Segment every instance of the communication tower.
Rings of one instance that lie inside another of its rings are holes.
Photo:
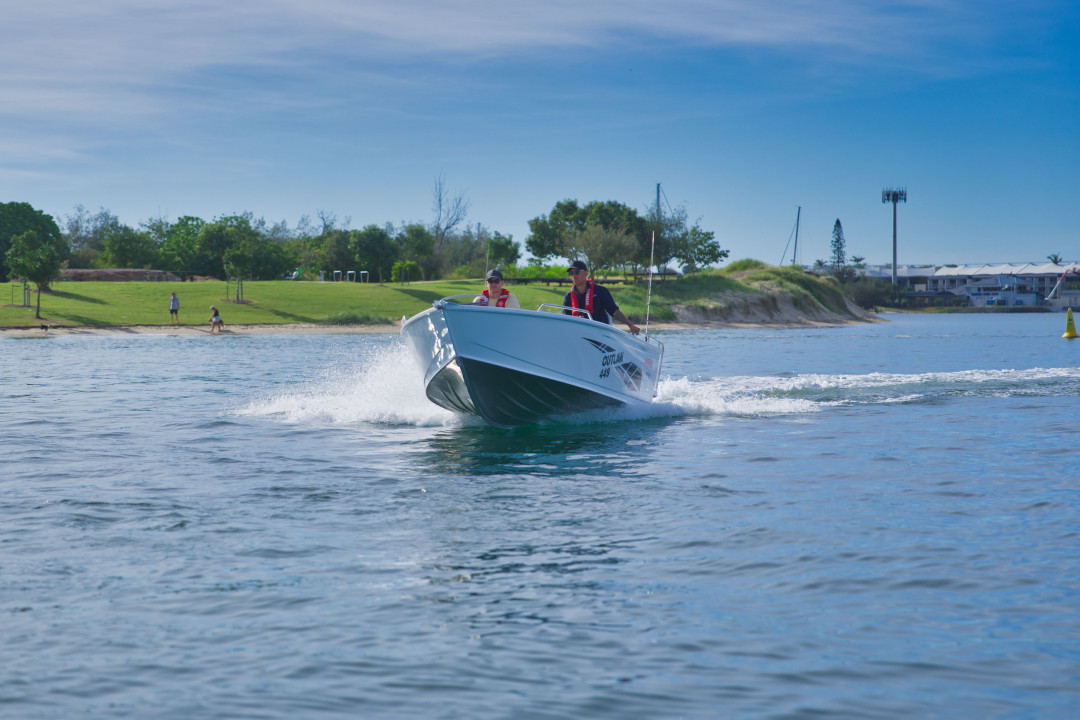
[[[897,202],[906,202],[906,188],[887,188],[882,191],[882,203],[892,203],[893,209],[893,243],[892,272],[891,279],[894,287],[897,283]]]

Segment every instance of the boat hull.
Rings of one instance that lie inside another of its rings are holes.
[[[606,407],[651,402],[658,382],[663,350],[660,342],[642,340],[611,326],[563,314],[456,304],[443,301],[403,323],[401,333],[424,372],[425,391],[430,401],[452,411],[478,415],[493,426],[509,427],[534,423],[547,417]]]

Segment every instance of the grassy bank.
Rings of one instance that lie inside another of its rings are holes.
[[[743,260],[721,269],[709,270],[671,282],[653,283],[651,319],[661,322],[677,320],[673,306],[695,307],[708,311],[736,296],[765,296],[784,293],[790,296],[795,306],[807,309],[817,304],[841,316],[850,316],[838,284],[832,279],[808,274],[796,268],[768,266],[757,261]],[[616,298],[620,306],[631,318],[644,317],[648,292],[647,285],[643,284],[623,290]]]
[[[167,325],[170,321],[168,309],[170,293],[176,292],[181,301],[180,323],[202,325],[210,315],[209,305],[218,305],[226,324],[369,324],[390,323],[423,310],[442,297],[477,293],[484,287],[481,280],[450,280],[404,284],[289,282],[281,281],[245,282],[243,304],[232,303],[236,286],[222,282],[175,283],[161,282],[57,282],[41,299],[42,322],[68,326]],[[734,293],[766,294],[783,290],[808,303],[815,301],[836,312],[847,314],[837,285],[791,268],[770,267],[751,261],[741,261],[721,270],[711,270],[681,279],[653,283],[651,319],[657,322],[676,320],[672,305],[713,304]],[[10,284],[0,288],[0,327],[34,327],[40,322],[34,318],[34,308],[7,305],[21,302],[21,285]],[[608,285],[621,309],[636,322],[644,322],[648,292],[645,282],[636,286]],[[523,308],[534,308],[543,303],[561,303],[568,286],[535,284],[507,286],[517,295]]]
[[[205,324],[210,314],[209,305],[217,305],[226,324],[288,324],[292,323],[365,324],[391,323],[429,307],[434,300],[451,295],[479,293],[483,288],[482,280],[406,284],[337,283],[268,281],[244,283],[244,304],[233,304],[234,285],[223,282],[170,283],[166,282],[57,282],[41,299],[42,323],[78,326],[165,325],[171,321],[168,310],[170,294],[175,291],[180,300],[180,321],[184,324]],[[35,327],[34,307],[8,306],[22,301],[22,285],[0,285],[0,327]],[[567,287],[532,285],[512,288],[524,307],[535,307],[544,302],[561,302]],[[36,294],[31,293],[30,305],[37,303]]]

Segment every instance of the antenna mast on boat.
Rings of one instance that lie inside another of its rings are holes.
[[[651,306],[651,292],[653,276],[653,269],[655,249],[655,236],[656,232],[654,228],[652,235],[650,253],[649,276],[647,296],[647,305],[645,329],[645,336],[647,341]],[[657,183],[656,188],[656,200],[657,226],[661,228],[661,183]]]
[[[647,296],[647,308],[645,328],[645,333],[646,341],[648,338],[648,333],[651,304],[651,293],[653,274],[653,263],[655,247],[655,230],[653,230],[652,237],[650,255],[649,278]],[[659,211],[659,204],[658,206],[658,213]]]

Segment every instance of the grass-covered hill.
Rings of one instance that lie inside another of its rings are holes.
[[[796,324],[819,322],[831,323],[868,319],[869,315],[846,300],[836,280],[809,274],[796,267],[774,267],[755,260],[742,260],[717,270],[708,270],[671,282],[653,284],[651,318],[659,322]],[[623,310],[633,318],[644,315],[647,287],[641,285],[623,290],[616,298]]]
[[[455,280],[404,284],[290,282],[286,281],[244,282],[244,304],[234,304],[235,284],[222,282],[57,282],[41,299],[42,321],[35,319],[33,308],[22,307],[22,285],[12,283],[0,288],[0,327],[36,327],[40,322],[64,326],[168,325],[169,296],[176,291],[181,303],[180,318],[182,324],[204,324],[210,315],[209,305],[218,305],[227,324],[368,324],[391,323],[429,307],[433,301],[446,296],[478,293],[484,287],[481,280]],[[653,281],[650,320],[654,322],[715,323],[762,323],[843,322],[866,316],[845,301],[835,280],[809,275],[796,268],[771,267],[753,260],[735,262],[720,270],[710,270],[677,280]],[[561,303],[568,285],[508,284],[525,308],[534,308],[543,303]],[[635,286],[609,285],[619,306],[637,323],[645,319],[648,285],[644,281]],[[31,306],[37,302],[32,292]]]

